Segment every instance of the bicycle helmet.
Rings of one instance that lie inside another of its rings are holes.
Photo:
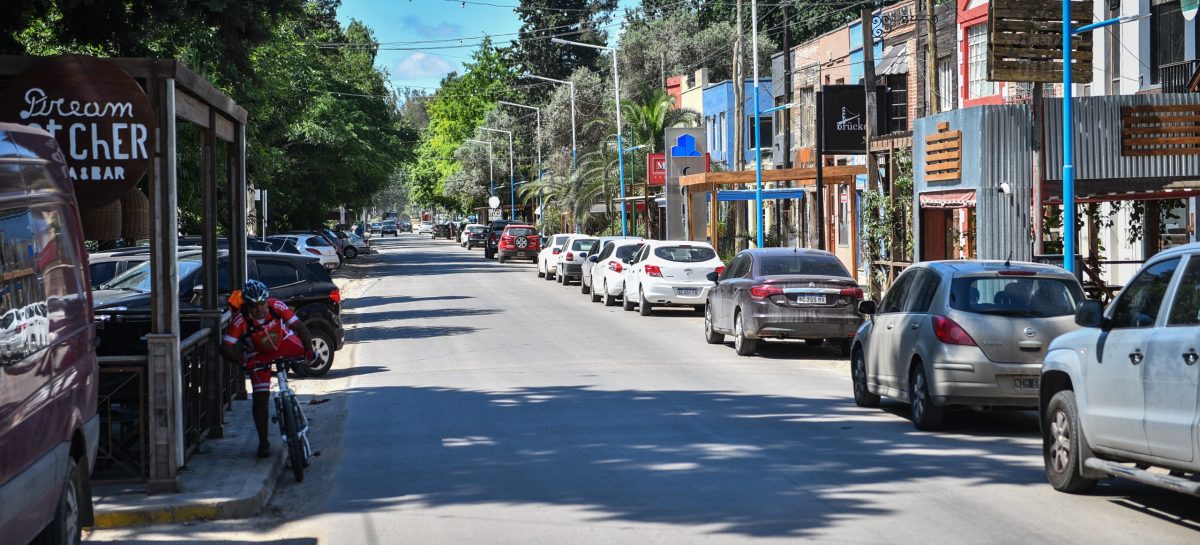
[[[243,285],[242,292],[242,300],[247,303],[256,303],[267,302],[269,295],[268,289],[265,284],[257,280],[249,280]]]

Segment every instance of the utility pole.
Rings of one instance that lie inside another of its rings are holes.
[[[744,34],[742,17],[743,7],[743,0],[738,0],[737,4],[736,27],[736,37],[734,50],[733,67],[734,106],[733,117],[730,121],[733,125],[734,131],[732,170],[740,171],[744,169],[744,143],[745,99],[745,82],[743,60],[744,56],[743,41]],[[733,224],[735,235],[735,243],[738,250],[745,249],[745,238],[746,230],[745,221],[748,202],[744,201],[732,201],[730,205],[729,222]]]
[[[927,84],[926,95],[926,115],[934,115],[940,112],[940,101],[939,97],[940,87],[938,76],[938,52],[937,47],[936,24],[934,15],[935,7],[935,0],[924,0],[925,14],[925,22],[927,38],[926,43],[926,80]]]
[[[783,29],[782,40],[783,54],[785,103],[792,104],[794,100],[793,96],[790,28],[789,13],[789,5],[785,4],[781,7],[783,18]],[[782,127],[783,141],[781,148],[783,155],[781,163],[783,169],[792,168],[791,147],[791,115],[790,110],[782,110]],[[776,223],[781,244],[786,244],[784,226],[791,223],[783,221],[782,212],[783,199],[775,200],[779,208],[779,216]],[[790,188],[793,184],[789,182],[785,185]],[[798,207],[793,207],[793,214]]]
[[[874,64],[874,39],[873,8],[863,8],[861,15],[862,19],[863,67],[865,95],[865,109],[864,118],[867,177],[867,185],[868,191],[879,191],[879,178],[878,165],[871,149],[873,139],[876,135],[876,122],[878,118],[878,108]],[[855,192],[853,186],[848,190],[849,200],[846,206],[851,207],[855,206]],[[873,264],[869,260],[866,265],[868,284],[873,284],[871,270]],[[864,242],[868,245],[874,245],[876,241],[870,240],[864,241],[858,240],[860,247]],[[871,214],[878,214],[878,210],[871,210],[864,213]],[[872,293],[878,293],[873,285],[870,286]],[[872,252],[868,251],[866,255],[871,256]]]

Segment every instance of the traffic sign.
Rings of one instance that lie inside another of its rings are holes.
[[[488,201],[489,207],[493,209],[499,208],[500,204],[500,199],[496,196],[491,196]]]

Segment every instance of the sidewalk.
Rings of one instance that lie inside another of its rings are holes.
[[[250,517],[259,513],[270,498],[279,475],[284,466],[284,450],[277,434],[271,437],[272,456],[265,459],[256,458],[257,437],[250,413],[250,400],[234,401],[232,411],[226,412],[225,437],[207,441],[179,472],[180,493],[147,495],[141,485],[95,485],[93,490],[96,528],[114,528],[150,524]]]

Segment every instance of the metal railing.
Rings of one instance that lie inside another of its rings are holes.
[[[1159,67],[1159,78],[1162,93],[1185,93],[1190,92],[1188,85],[1196,74],[1198,68],[1200,68],[1200,60],[1188,60],[1188,61],[1166,64]]]
[[[147,356],[106,356],[99,358],[99,384],[98,413],[100,417],[100,431],[95,468],[92,477],[93,481],[116,482],[144,482],[148,476],[146,415],[147,375]]]

